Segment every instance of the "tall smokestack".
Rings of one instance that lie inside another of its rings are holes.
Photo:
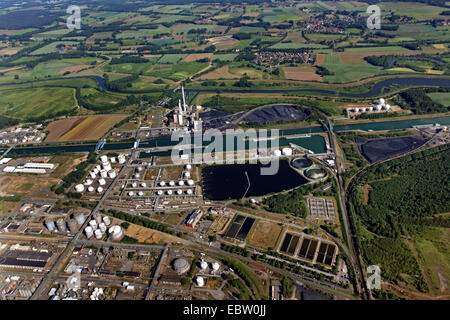
[[[184,112],[188,111],[187,110],[186,107],[185,96],[183,83],[181,86],[182,90],[183,106]]]

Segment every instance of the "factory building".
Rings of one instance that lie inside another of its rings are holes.
[[[28,251],[16,250],[8,250],[0,256],[0,267],[9,268],[18,268],[35,269],[44,270],[45,267],[48,261],[51,257],[53,253],[45,252]]]
[[[201,218],[203,216],[203,212],[199,209],[195,211],[190,215],[190,216],[186,224],[189,227],[194,228],[195,226]]]

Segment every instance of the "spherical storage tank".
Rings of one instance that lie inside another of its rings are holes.
[[[184,192],[180,189],[178,189],[176,193],[179,195],[180,195]]]
[[[119,239],[122,235],[122,228],[119,226],[117,225],[110,227],[108,231],[112,238],[112,239],[116,240]]]
[[[136,188],[137,187],[137,183],[135,182],[133,182],[132,185],[133,188]]]
[[[212,268],[214,272],[215,271],[219,270],[220,266],[219,263],[215,262],[212,264]]]
[[[167,195],[172,195],[172,190],[168,190],[167,193]]]
[[[200,287],[203,287],[205,283],[203,278],[198,276],[196,278],[196,285]]]
[[[89,239],[90,238],[93,236],[94,232],[91,226],[87,226],[84,230],[87,238]]]
[[[138,194],[138,196],[142,196],[145,194],[141,191],[139,191]]]
[[[282,149],[282,154],[287,156],[291,156],[293,152],[291,148],[286,148],[288,147]]]
[[[162,190],[158,190],[157,194],[160,195],[164,194],[163,193],[163,191]]]
[[[84,186],[83,184],[79,184],[75,186],[75,190],[78,192],[83,192],[84,190]]]
[[[144,188],[147,186],[145,182],[143,182],[142,184],[141,182],[141,187]]]
[[[131,196],[129,197],[134,196],[134,192],[133,191],[129,191],[131,192],[128,192],[128,195]]]

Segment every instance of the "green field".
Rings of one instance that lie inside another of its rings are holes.
[[[212,58],[212,60],[217,60],[215,59],[222,61],[233,61],[237,54],[214,54]]]
[[[448,107],[450,106],[450,92],[436,92],[432,93],[429,93],[427,94],[432,100],[445,106]]]
[[[176,81],[184,80],[205,68],[209,63],[195,62],[179,62],[178,64],[168,65],[159,65],[155,66],[152,71],[147,73],[147,74],[152,76],[171,80]]]
[[[300,43],[292,42],[288,42],[286,43],[278,43],[274,45],[273,45],[269,48],[276,49],[304,49],[309,48],[314,49],[329,48],[326,46],[321,44],[309,43]]]
[[[168,63],[176,63],[178,62],[187,56],[187,54],[167,54],[160,58],[158,62],[163,64]]]
[[[70,88],[44,88],[31,88],[21,89],[17,88],[11,89],[9,88],[0,90],[0,114],[11,117],[23,119],[33,118],[46,116],[50,118],[53,115],[59,112],[65,111],[69,111],[74,108],[75,103],[74,98],[74,89]]]
[[[78,45],[78,42],[70,41],[56,41],[54,42],[49,44],[32,52],[31,55],[38,55],[51,53],[56,52],[58,51],[57,46],[62,45],[69,45],[74,46]]]

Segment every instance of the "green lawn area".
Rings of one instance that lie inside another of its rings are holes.
[[[326,82],[337,83],[349,82],[358,80],[364,78],[370,77],[380,73],[385,72],[381,67],[371,65],[367,63],[341,63],[338,55],[334,54],[327,54],[324,61],[323,66],[329,70],[329,71],[334,73],[334,75],[325,76],[324,78]]]
[[[62,111],[68,111],[74,108],[75,103],[74,98],[74,89],[70,88],[50,88],[46,87],[32,88],[16,88],[13,89],[9,88],[0,90],[0,114],[3,115],[23,119],[45,116],[50,117],[55,114]]]
[[[345,52],[400,52],[409,51],[406,48],[398,46],[382,46],[380,47],[359,47],[349,48],[345,48]]]
[[[326,46],[321,44],[307,43],[288,42],[286,43],[278,43],[274,45],[273,45],[269,48],[276,49],[299,49],[310,48],[314,49],[329,48]]]
[[[432,93],[429,93],[427,94],[432,100],[445,106],[448,107],[450,106],[450,92],[436,92]]]
[[[217,60],[215,59],[222,61],[233,61],[234,59],[238,54],[214,54],[212,58],[212,60]]]
[[[168,63],[176,63],[188,55],[186,54],[167,54],[162,57],[161,58],[158,62],[163,64]]]
[[[148,29],[132,30],[128,30],[120,33],[116,35],[116,38],[119,39],[141,38],[144,37],[151,37],[152,35],[165,33],[169,33],[173,32],[168,28],[163,26],[158,26],[158,28],[154,29]]]
[[[33,35],[34,38],[43,39],[54,39],[67,34],[71,32],[71,30],[67,28],[63,28],[63,29],[52,30],[50,31],[34,34]]]
[[[208,63],[194,62],[180,62],[174,65],[156,66],[152,72],[146,73],[152,76],[161,78],[168,79],[175,81],[185,80],[187,78],[191,76],[208,66]]]

